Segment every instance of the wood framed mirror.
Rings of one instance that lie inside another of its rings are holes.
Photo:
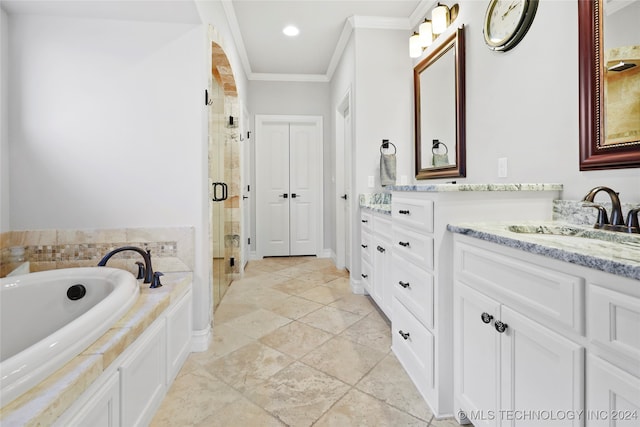
[[[414,67],[414,83],[415,165],[416,179],[429,179],[466,176],[465,127],[465,64],[464,27],[461,26],[438,46],[426,57]]]
[[[640,14],[640,2],[627,2],[620,0],[607,0],[605,8],[602,0],[578,0],[579,66],[580,171],[640,167],[640,47],[637,35],[637,18]]]

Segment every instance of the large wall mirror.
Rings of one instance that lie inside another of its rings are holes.
[[[580,130],[580,170],[590,170],[640,167],[640,34],[637,29],[640,18],[640,0],[578,0],[579,26]]]
[[[414,68],[415,149],[416,179],[427,179],[466,176],[465,129],[465,71],[464,48],[464,27],[460,27],[418,64]]]

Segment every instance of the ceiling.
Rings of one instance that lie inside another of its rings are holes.
[[[407,31],[407,41],[410,34],[410,29],[418,22],[412,22],[411,15],[420,16],[425,0],[270,0],[232,0],[224,3],[226,12],[249,79],[284,80],[328,80],[333,72],[345,43],[349,33],[343,31],[350,16],[366,17],[367,26],[403,29]],[[286,25],[295,25],[301,30],[297,37],[286,37],[281,31]],[[428,5],[435,3],[431,0]]]
[[[221,2],[248,79],[256,80],[329,81],[338,62],[349,36],[352,25],[346,24],[352,16],[358,27],[375,28],[392,28],[406,30],[408,39],[411,30],[424,16],[436,0],[107,0],[0,0],[0,5],[10,14],[32,14],[111,19],[188,23],[201,23],[197,4],[213,1]],[[300,28],[300,34],[292,38],[284,35],[281,30],[290,23]]]

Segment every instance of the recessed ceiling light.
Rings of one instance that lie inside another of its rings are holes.
[[[293,37],[293,36],[297,36],[299,33],[300,32],[298,28],[292,25],[289,25],[283,29],[283,33],[288,36]]]

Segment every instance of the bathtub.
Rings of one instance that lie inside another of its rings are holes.
[[[87,267],[54,270],[14,276],[0,279],[0,382],[1,390],[0,401],[2,407],[40,382],[83,351],[100,337],[132,307],[139,295],[139,285],[134,276],[127,271],[106,267]]]

